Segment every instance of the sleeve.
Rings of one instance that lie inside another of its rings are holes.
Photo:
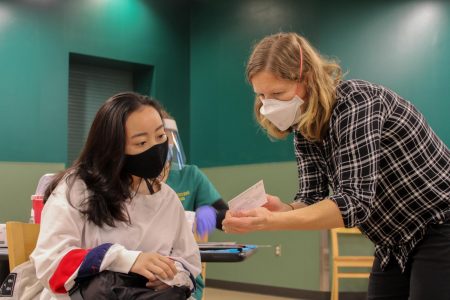
[[[78,210],[68,202],[66,195],[67,185],[64,179],[49,198],[43,209],[39,236],[36,247],[30,257],[35,266],[37,278],[41,281],[44,287],[56,294],[65,294],[75,285],[75,281],[80,277],[89,276],[107,269],[112,271],[128,273],[130,269],[140,252],[126,250],[123,246],[116,244],[101,244],[91,249],[83,249],[81,245],[83,228],[86,222]],[[70,194],[72,204],[82,201],[86,194],[86,190],[78,189],[79,185],[75,183]]]
[[[332,135],[337,144],[337,149],[333,149],[333,158],[336,168],[337,184],[333,194],[329,198],[336,203],[341,212],[346,227],[354,227],[363,222],[370,216],[373,199],[375,198],[379,168],[381,133],[383,123],[383,110],[381,99],[361,92],[355,92],[349,95],[349,99],[336,107],[337,113],[331,125]]]
[[[322,200],[329,195],[328,180],[325,172],[321,170],[321,155],[318,146],[307,140],[297,131],[294,139],[295,153],[297,161],[298,173],[299,189],[295,197],[295,202],[301,202],[307,205],[310,205]]]
[[[201,270],[200,252],[191,229],[189,226],[185,217],[183,208],[177,199],[179,213],[178,233],[174,242],[172,251],[170,258],[174,260],[176,267],[179,271],[172,280],[160,280],[171,286],[177,285],[178,286],[188,286],[192,289],[195,289],[195,278],[200,274]]]
[[[197,166],[193,165],[192,168],[194,184],[195,184],[195,189],[194,210],[201,206],[206,205],[212,205],[218,200],[222,198],[221,196],[209,179],[207,177]]]
[[[216,221],[216,228],[223,231],[222,224],[223,220],[225,219],[226,213],[229,209],[228,204],[222,199],[220,199],[215,202],[211,205],[216,209],[217,214]]]

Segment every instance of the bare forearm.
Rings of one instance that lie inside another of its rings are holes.
[[[303,208],[307,206],[306,204],[299,202],[294,202],[287,204],[288,203],[283,203],[283,206],[281,211],[279,212],[286,212],[301,208]]]
[[[325,199],[317,203],[309,206],[299,203],[294,203],[299,209],[292,210],[289,206],[290,211],[277,212],[272,214],[268,221],[267,230],[308,230],[327,229],[339,227],[344,227],[342,216],[335,202],[328,199]]]

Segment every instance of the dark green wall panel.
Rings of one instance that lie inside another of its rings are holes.
[[[293,155],[291,138],[281,142],[271,142],[255,124],[252,114],[253,93],[244,76],[245,65],[252,44],[265,35],[279,31],[296,31],[304,34],[325,54],[339,57],[345,70],[349,71],[348,78],[363,78],[386,85],[417,105],[441,138],[449,145],[450,137],[445,115],[450,109],[449,99],[450,31],[449,27],[450,5],[447,1],[426,2],[420,1],[359,1],[349,0],[330,3],[326,1],[263,0],[193,1],[190,9],[185,1],[111,1],[65,0],[45,6],[31,6],[31,1],[0,1],[0,88],[2,95],[0,102],[0,135],[5,142],[0,144],[0,161],[29,161],[58,162],[65,161],[67,128],[68,53],[72,52],[151,65],[155,66],[152,94],[161,100],[176,118],[191,161],[202,166],[217,166],[292,160]]]
[[[77,53],[155,66],[154,77],[151,94],[160,100],[175,116],[182,127],[186,129],[182,138],[189,141],[189,15],[185,13],[188,4],[183,1],[139,1],[117,0],[111,1],[68,0],[64,1],[47,1],[48,5],[38,5],[39,1],[0,1],[0,90],[2,95],[0,101],[0,136],[4,142],[0,143],[0,161],[21,161],[62,162],[66,161],[67,145],[67,113],[69,52]]]
[[[450,110],[450,23],[450,3],[446,1],[361,1],[349,0],[333,2],[328,1],[254,0],[241,1],[237,0],[220,1],[200,0],[193,3],[191,26],[191,161],[203,166],[231,165],[292,160],[293,156],[291,137],[285,141],[273,143],[256,126],[252,112],[253,96],[251,86],[245,82],[244,74],[246,61],[251,51],[252,44],[263,36],[281,31],[295,31],[305,35],[323,54],[340,58],[344,70],[349,71],[347,78],[360,78],[382,84],[392,89],[413,103],[420,109],[439,136],[450,145],[450,132],[446,116]]]
[[[424,114],[427,120],[438,135],[449,147],[450,143],[450,129],[448,121],[450,106],[450,1],[400,1],[362,2],[359,6],[349,1],[345,1],[340,10],[348,12],[345,16],[353,16],[352,18],[342,17],[333,7],[325,6],[324,17],[327,21],[327,26],[320,27],[320,47],[324,52],[338,56],[349,73],[347,78],[360,78],[379,83],[394,90],[403,97],[411,102]]]

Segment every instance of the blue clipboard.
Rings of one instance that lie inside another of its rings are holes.
[[[201,259],[202,262],[239,262],[244,260],[249,257],[255,253],[257,249],[257,245],[251,245],[241,244],[234,247],[230,246],[218,249],[211,249],[206,247],[202,248],[201,246],[199,247],[200,251]]]

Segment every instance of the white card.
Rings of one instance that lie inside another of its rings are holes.
[[[248,210],[256,208],[264,205],[267,201],[266,195],[264,187],[263,180],[261,180],[228,202],[229,208],[233,211]]]

